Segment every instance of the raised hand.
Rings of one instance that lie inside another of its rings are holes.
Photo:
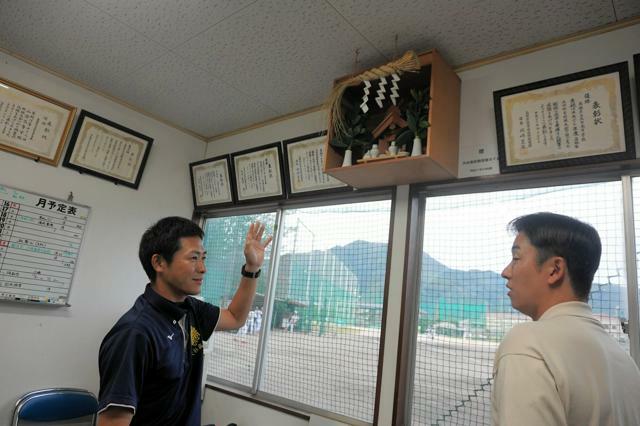
[[[257,221],[251,224],[246,236],[244,248],[244,254],[246,262],[246,266],[245,269],[250,272],[255,272],[260,268],[264,260],[264,254],[266,249],[272,240],[272,236],[267,237],[263,242],[262,240],[265,228],[265,225]]]

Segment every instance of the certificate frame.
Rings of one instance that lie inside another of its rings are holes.
[[[0,119],[4,123],[14,117],[7,132],[12,132],[8,135],[4,134],[5,124],[0,129],[0,149],[9,152],[36,160],[36,161],[55,166],[59,163],[63,148],[75,116],[77,108],[6,79],[0,78]]]
[[[288,198],[316,195],[321,193],[338,192],[353,190],[348,185],[324,173],[323,168],[326,145],[325,143],[327,130],[304,135],[283,141],[285,166],[285,176]]]
[[[237,152],[231,154],[231,161],[235,184],[235,195],[237,204],[252,203],[263,201],[280,200],[286,198],[286,192],[283,163],[282,147],[280,142],[276,142]],[[258,178],[262,179],[262,182],[257,182]]]
[[[230,156],[228,154],[195,162],[189,164],[194,209],[198,211],[212,208],[229,206],[235,204],[235,180],[232,172]]]
[[[635,150],[628,63],[622,62],[497,91],[493,92],[497,135],[500,172],[505,173],[573,166],[630,159],[635,158]]]
[[[85,173],[125,186],[138,189],[142,175],[153,141],[151,137],[147,136],[85,110],[83,110],[80,114],[72,135],[63,163],[64,166]],[[123,161],[128,163],[122,166]],[[117,162],[119,167],[115,168]]]

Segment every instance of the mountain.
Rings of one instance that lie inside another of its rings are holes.
[[[382,304],[383,293],[384,283],[386,271],[387,257],[387,243],[375,243],[358,240],[344,246],[336,246],[328,250],[332,255],[341,260],[344,265],[357,277],[357,286],[361,303],[376,304]]]
[[[424,251],[422,257],[420,300],[421,311],[432,311],[443,304],[453,308],[464,306],[481,306],[487,312],[511,312],[512,310],[505,286],[506,282],[499,274],[493,271],[452,269],[439,262]],[[382,304],[382,288],[384,284],[387,259],[387,244],[358,240],[344,246],[334,246],[328,251],[340,260],[357,278],[357,287],[362,303]],[[616,307],[619,307],[619,314],[626,317],[626,288],[614,285],[594,283],[590,302],[595,312],[616,315]]]

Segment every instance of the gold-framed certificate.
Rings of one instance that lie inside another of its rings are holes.
[[[76,108],[10,81],[0,78],[0,149],[37,160],[44,163],[57,166],[65,142],[76,112]]]
[[[236,191],[236,199],[238,203],[279,199],[286,198],[281,143],[277,142],[251,149],[231,154]]]
[[[502,173],[586,164],[635,158],[628,66],[625,62],[598,68],[494,92],[494,100],[500,169]]]
[[[219,207],[234,204],[234,180],[231,172],[230,157],[227,155],[217,157],[203,160],[196,162],[190,164],[190,170],[194,208],[198,210],[213,207]]]
[[[301,136],[283,141],[285,165],[287,191],[290,197],[305,195],[320,192],[350,190],[349,186],[327,174],[323,170],[325,151],[326,130]]]

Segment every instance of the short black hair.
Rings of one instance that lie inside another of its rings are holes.
[[[523,233],[537,250],[537,261],[539,265],[553,256],[559,256],[565,259],[575,296],[587,301],[594,275],[599,266],[601,255],[601,241],[597,231],[590,225],[568,216],[545,212],[541,212],[519,217],[510,222],[509,229],[518,233]]]
[[[139,258],[146,273],[153,284],[156,278],[156,272],[152,266],[151,259],[154,254],[158,254],[170,264],[174,255],[181,247],[180,238],[187,237],[198,237],[202,239],[204,235],[203,230],[194,222],[185,218],[175,216],[163,218],[146,230],[141,239],[139,247]]]

